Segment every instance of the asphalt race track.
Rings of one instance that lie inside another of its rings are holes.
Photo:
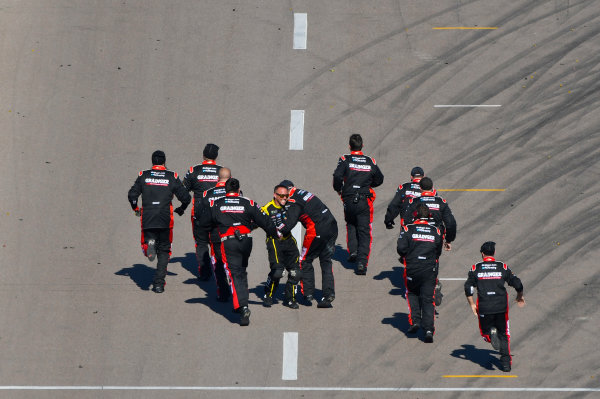
[[[567,397],[597,397],[600,393],[599,307],[600,183],[600,2],[584,0],[427,0],[411,1],[171,0],[0,0],[0,189],[0,398],[189,398],[342,398]],[[219,163],[231,168],[245,195],[263,204],[271,199],[272,187],[285,177],[316,194],[334,211],[340,230],[334,264],[336,295],[333,309],[262,307],[260,297],[268,269],[262,231],[256,232],[249,270],[251,325],[241,329],[229,304],[216,303],[214,282],[198,282],[189,215],[176,216],[173,250],[165,294],[148,291],[155,266],[140,254],[138,222],[125,197],[139,170],[150,168],[150,153],[159,148],[167,153],[167,167],[181,174],[199,162],[206,142],[220,145]],[[398,232],[384,229],[383,216],[398,184],[407,181],[412,166],[421,165],[451,206],[459,227],[454,247],[440,258],[445,300],[437,310],[435,343],[425,344],[422,336],[407,336],[407,308],[395,244]],[[498,354],[480,338],[477,322],[464,298],[463,283],[483,241],[497,241],[497,258],[506,262],[525,284],[526,308],[511,307],[513,370],[509,375],[498,370]],[[366,154],[376,158],[386,178],[375,203],[372,253],[367,276],[356,276],[346,260],[343,208],[330,183],[339,155],[347,152],[350,133],[363,134]],[[304,110],[303,150],[290,150],[290,110]],[[307,13],[307,49],[293,49],[294,13]],[[286,332],[298,333],[297,363],[284,363],[283,338]],[[298,379],[282,380],[282,369],[296,366]]]

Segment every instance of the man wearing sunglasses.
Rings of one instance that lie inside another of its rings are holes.
[[[297,298],[297,288],[301,278],[301,273],[299,265],[299,253],[296,240],[291,233],[279,238],[276,236],[266,236],[266,242],[270,267],[270,272],[267,279],[263,299],[265,307],[270,307],[273,302],[273,298],[277,290],[280,280],[283,276],[284,268],[288,273],[288,279],[285,288],[285,296],[284,305],[293,309],[298,309]],[[279,226],[283,224],[287,218],[287,214],[289,191],[286,186],[280,184],[274,187],[273,199],[260,209],[273,220],[275,226]]]
[[[284,180],[279,184],[288,187],[290,196],[288,200],[289,206],[287,219],[277,228],[282,235],[288,235],[299,220],[306,229],[300,260],[300,267],[302,271],[302,280],[301,285],[304,298],[309,306],[314,298],[315,284],[313,261],[319,257],[322,274],[322,299],[318,304],[318,308],[331,308],[335,295],[333,269],[331,259],[334,253],[338,231],[337,222],[331,212],[317,196],[305,190],[296,188],[290,180]]]

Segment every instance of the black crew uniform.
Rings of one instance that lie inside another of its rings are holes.
[[[297,288],[301,278],[301,273],[299,265],[299,253],[296,241],[291,232],[280,238],[276,236],[266,236],[266,243],[270,267],[265,288],[265,298],[273,298],[275,294],[284,270],[288,271],[288,277],[285,289],[285,300],[284,305],[294,307],[297,299]],[[271,218],[276,226],[281,226],[285,222],[287,215],[288,204],[282,207],[274,199],[261,208],[262,212]]]
[[[192,227],[196,248],[196,255],[198,263],[198,272],[201,280],[209,280],[211,272],[210,259],[208,251],[209,242],[206,240],[207,234],[198,234],[197,227],[194,221],[194,215],[201,213],[202,196],[205,191],[216,186],[219,179],[218,174],[222,166],[216,164],[215,160],[205,160],[200,164],[190,167],[183,180],[183,184],[188,191],[193,191],[194,195],[193,199],[191,215]]]
[[[457,227],[456,221],[445,199],[437,196],[435,191],[425,191],[421,193],[420,197],[410,198],[408,205],[403,218],[405,224],[410,224],[416,219],[416,208],[419,203],[424,203],[428,206],[430,213],[429,223],[439,228],[442,235],[446,242],[450,243],[454,241],[456,237]]]
[[[352,151],[351,154],[342,155],[338,161],[338,165],[333,174],[333,189],[340,194],[344,205],[344,212],[347,229],[347,248],[351,258],[356,257],[356,263],[365,269],[360,272],[366,272],[372,243],[373,203],[376,197],[375,192],[372,188],[380,186],[384,180],[384,176],[373,158],[364,155],[362,151]]]
[[[210,259],[217,286],[217,300],[221,302],[227,302],[231,295],[230,285],[228,279],[228,275],[223,262],[220,247],[221,241],[218,229],[214,228],[211,230],[204,228],[198,222],[201,218],[202,212],[207,212],[210,206],[210,202],[218,199],[226,195],[225,182],[218,182],[215,187],[205,191],[202,195],[199,214],[197,213],[195,217],[196,223],[193,224],[196,231],[195,235],[202,242],[209,242],[211,255]]]
[[[397,243],[397,252],[403,259],[405,268],[404,273],[407,301],[409,309],[409,322],[411,326],[420,326],[427,332],[435,333],[434,320],[435,306],[434,302],[435,296],[435,289],[438,273],[438,259],[442,252],[443,242],[442,236],[438,228],[421,219],[417,219],[414,223],[402,227]]]
[[[331,212],[318,197],[307,191],[293,187],[290,191],[288,214],[287,220],[278,228],[283,236],[289,234],[299,220],[306,229],[300,259],[300,266],[302,273],[301,289],[304,296],[309,302],[314,298],[315,282],[313,263],[314,259],[319,258],[322,275],[322,287],[323,303],[328,307],[335,298],[334,278],[331,258],[334,253],[338,231],[337,222]]]
[[[185,210],[191,201],[191,197],[183,185],[175,172],[168,170],[162,165],[154,165],[151,170],[140,171],[138,177],[128,192],[128,199],[133,209],[141,212],[141,244],[144,255],[148,257],[148,242],[154,239],[157,258],[157,269],[153,281],[155,287],[164,287],[168,261],[171,254],[172,235],[174,222],[172,201],[174,194],[181,203],[181,211]],[[142,194],[142,208],[138,207],[138,198]]]
[[[393,228],[395,218],[400,214],[401,220],[401,226],[404,225],[403,218],[411,198],[417,198],[421,196],[421,190],[419,182],[423,177],[417,177],[408,182],[403,184],[398,187],[394,196],[388,206],[384,220],[384,224],[389,228]]]
[[[252,250],[252,243],[251,230],[257,226],[265,230],[268,235],[277,236],[277,230],[271,219],[259,210],[255,202],[236,193],[227,193],[225,197],[219,198],[209,204],[209,209],[201,214],[200,226],[211,230],[215,227],[220,237],[220,250],[225,269],[228,273],[233,301],[234,310],[240,313],[248,308],[248,287],[247,272],[248,260]]]
[[[521,281],[508,267],[505,263],[498,261],[492,256],[486,256],[482,261],[472,266],[464,286],[466,297],[473,296],[477,288],[477,309],[481,335],[487,343],[491,341],[490,333],[492,328],[496,328],[499,340],[499,350],[502,364],[510,366],[512,362],[510,351],[510,339],[508,294],[505,287],[506,283],[520,293],[524,290]]]

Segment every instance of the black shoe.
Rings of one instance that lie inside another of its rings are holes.
[[[412,324],[407,331],[407,333],[412,334],[417,333],[420,327],[419,324],[415,324],[417,323],[413,324]]]
[[[164,291],[164,285],[160,284],[153,284],[152,291],[156,293],[163,293]]]
[[[299,306],[297,302],[296,301],[288,300],[284,300],[283,305],[292,309],[299,309]]]
[[[497,329],[494,327],[492,327],[490,331],[490,342],[492,346],[495,350],[499,350],[500,346],[500,341],[498,336]]]
[[[335,298],[333,295],[329,295],[329,296],[325,298],[325,297],[318,303],[317,307],[320,308],[332,308],[332,303]]]
[[[509,363],[503,363],[502,366],[502,371],[505,372],[510,372],[511,370],[511,364]]]
[[[242,307],[240,313],[241,314],[240,319],[240,326],[248,326],[250,322],[250,317],[251,313],[247,306]]]
[[[355,273],[358,275],[366,275],[367,272],[367,268],[364,264],[360,263],[359,262],[356,268]]]
[[[431,331],[427,331],[425,335],[424,342],[427,343],[433,343],[433,332]]]
[[[350,254],[347,260],[347,262],[351,263],[355,263],[357,258],[357,254],[358,253],[354,252]]]
[[[153,261],[155,258],[157,253],[156,250],[156,242],[154,239],[150,239],[147,244],[147,252],[146,250],[147,256],[149,261]]]
[[[437,282],[434,292],[434,302],[435,306],[440,306],[442,302],[443,296],[442,291],[441,293],[442,284],[439,282]]]
[[[307,295],[305,296],[304,297],[304,301],[307,307],[308,306],[312,306],[312,302],[314,299],[313,295]]]
[[[273,303],[273,299],[272,297],[265,294],[263,297],[263,303],[264,307],[271,307]]]

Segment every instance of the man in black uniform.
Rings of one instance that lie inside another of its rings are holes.
[[[322,275],[322,299],[318,304],[318,308],[330,308],[335,297],[333,269],[331,259],[334,253],[338,230],[336,219],[320,199],[308,191],[296,188],[290,180],[284,180],[279,184],[289,188],[288,217],[278,228],[282,236],[287,236],[299,220],[306,229],[300,259],[300,266],[302,273],[302,279],[301,286],[305,301],[311,306],[314,297],[315,283],[313,263],[314,259],[319,258]]]
[[[417,166],[411,170],[411,181],[398,186],[397,190],[394,197],[388,206],[384,221],[384,223],[387,229],[393,229],[394,225],[395,225],[394,220],[398,215],[403,216],[409,201],[412,198],[420,197],[421,193],[420,181],[424,176],[424,172],[422,168]],[[401,226],[403,223],[402,218],[401,220]]]
[[[218,171],[219,180],[215,187],[205,191],[202,195],[198,213],[194,216],[195,220],[194,227],[196,231],[194,234],[198,241],[203,242],[209,242],[211,255],[210,259],[217,286],[217,300],[220,302],[227,302],[231,296],[230,287],[221,254],[220,247],[221,240],[217,228],[209,231],[198,224],[201,214],[209,209],[211,200],[212,202],[226,195],[226,182],[231,176],[231,172],[229,168],[223,167]]]
[[[142,231],[141,238],[142,250],[151,262],[157,256],[157,269],[153,281],[153,291],[157,293],[164,293],[165,280],[169,258],[171,253],[172,231],[174,222],[172,200],[174,194],[182,204],[174,211],[182,216],[191,199],[189,194],[183,186],[176,173],[166,169],[165,165],[166,157],[163,151],[155,151],[152,155],[152,169],[139,172],[138,177],[128,192],[128,199],[137,216],[141,216],[141,225]],[[138,204],[138,198],[142,194],[142,208]]]
[[[444,238],[444,250],[451,251],[451,243],[456,237],[457,226],[456,221],[445,199],[438,196],[433,188],[433,181],[428,177],[423,177],[419,182],[421,189],[421,196],[409,199],[408,205],[403,217],[405,224],[410,224],[415,220],[416,208],[420,203],[424,203],[429,207],[430,213],[429,223],[439,228]]]
[[[239,180],[230,177],[226,184],[226,195],[210,203],[210,208],[201,215],[201,225],[209,228],[216,227],[220,236],[222,260],[229,275],[230,279],[234,311],[240,314],[240,326],[248,326],[251,312],[248,307],[248,290],[247,271],[248,261],[252,248],[251,229],[257,225],[263,229],[268,235],[277,236],[278,232],[271,219],[260,211],[254,201],[239,195]]]
[[[273,302],[273,298],[283,274],[284,268],[288,273],[288,277],[285,289],[285,299],[283,304],[293,309],[298,309],[297,298],[297,288],[301,278],[301,273],[299,265],[299,253],[297,243],[292,234],[288,233],[280,238],[276,236],[266,236],[266,242],[270,266],[270,271],[267,278],[263,300],[266,307],[270,307]],[[283,185],[277,185],[274,189],[274,198],[260,209],[271,218],[276,226],[282,225],[287,218],[287,214],[289,191],[287,187]]]
[[[464,285],[465,293],[469,304],[474,314],[478,317],[481,335],[486,342],[490,342],[495,350],[499,350],[503,372],[510,372],[512,360],[510,353],[510,340],[508,294],[505,288],[505,282],[517,291],[516,301],[519,307],[526,305],[523,295],[523,285],[519,278],[513,274],[506,264],[495,260],[495,243],[488,241],[483,244],[480,250],[483,261],[473,265],[468,274],[468,278]],[[476,305],[472,299],[476,287],[478,297]]]
[[[383,183],[384,177],[374,159],[363,154],[362,150],[363,144],[362,137],[358,134],[352,134],[349,140],[350,154],[343,155],[339,158],[337,167],[333,175],[333,189],[340,194],[344,205],[344,211],[347,228],[347,243],[349,256],[348,262],[357,262],[356,275],[366,275],[372,240],[373,203],[376,196],[373,187],[379,186]]]
[[[194,194],[191,215],[192,226],[196,248],[196,255],[198,263],[198,267],[199,279],[203,281],[210,279],[211,271],[210,260],[208,250],[208,241],[206,241],[206,233],[199,237],[196,236],[197,231],[195,227],[194,218],[196,213],[201,213],[201,209],[197,209],[201,206],[201,200],[203,192],[214,187],[218,181],[218,173],[222,166],[216,164],[219,147],[214,144],[210,143],[205,146],[203,153],[204,160],[201,164],[190,167],[183,180],[183,184],[188,191],[193,191]]]
[[[405,267],[404,273],[407,301],[409,309],[409,323],[411,324],[408,333],[416,333],[421,326],[425,331],[425,342],[429,343],[433,342],[433,336],[435,332],[434,321],[435,306],[434,304],[435,288],[438,272],[438,259],[442,251],[442,237],[438,228],[428,223],[430,211],[426,204],[419,204],[416,209],[417,214],[415,222],[402,227],[397,243],[397,252],[403,259]]]

